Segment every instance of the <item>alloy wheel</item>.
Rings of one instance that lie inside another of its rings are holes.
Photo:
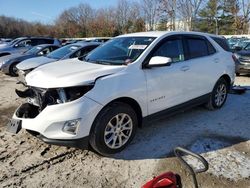
[[[117,149],[123,146],[129,139],[133,130],[133,122],[131,118],[128,114],[122,113],[120,113],[111,118],[111,119],[106,126],[104,133],[104,139],[105,143],[109,148],[113,149]]]

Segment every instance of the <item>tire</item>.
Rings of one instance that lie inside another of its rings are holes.
[[[115,102],[103,108],[97,116],[93,124],[90,135],[90,141],[89,139],[90,144],[95,151],[104,156],[108,156],[115,153],[122,151],[131,141],[135,135],[137,129],[138,123],[137,115],[133,109],[128,105],[124,103],[119,102]],[[123,122],[116,123],[121,120]]]
[[[13,63],[10,65],[9,71],[9,74],[14,77],[17,77],[18,75],[16,65],[19,63],[17,62]]]
[[[216,83],[213,89],[212,93],[206,106],[209,110],[214,110],[218,109],[222,107],[226,101],[228,92],[229,92],[229,85],[224,78],[220,78]]]

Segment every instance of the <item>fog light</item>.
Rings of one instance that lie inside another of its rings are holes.
[[[74,120],[66,121],[64,124],[62,131],[75,135],[76,135],[76,134],[78,130],[79,124],[80,126],[80,120],[82,119],[78,119]]]

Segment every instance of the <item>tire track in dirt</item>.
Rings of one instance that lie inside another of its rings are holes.
[[[87,156],[87,152],[86,152],[76,149],[71,150],[61,153],[47,159],[45,159],[37,163],[30,166],[26,166],[23,168],[10,175],[6,175],[6,173],[0,180],[0,182],[1,184],[7,181],[12,183],[8,183],[4,186],[12,186],[16,179],[18,179],[21,181],[22,181],[27,177],[32,175],[43,170],[50,168],[54,165],[61,163],[67,160],[71,159],[75,156],[81,154],[83,154],[83,158],[86,154]],[[46,147],[44,151],[43,152],[43,156],[48,151]]]

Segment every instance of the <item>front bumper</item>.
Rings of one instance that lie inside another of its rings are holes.
[[[92,125],[94,120],[96,116],[102,108],[103,106],[96,102],[86,97],[82,97],[74,101],[60,104],[52,105],[46,107],[39,113],[36,112],[36,108],[30,109],[29,110],[28,118],[18,117],[21,114],[18,112],[22,109],[25,104],[21,105],[16,111],[13,116],[13,119],[18,119],[22,121],[22,128],[31,131],[35,132],[42,136],[42,140],[47,141],[51,140],[57,142],[54,140],[70,140],[81,139],[88,136]],[[79,127],[75,135],[62,131],[65,122],[74,119],[81,119]]]
[[[3,73],[8,74],[9,74],[9,66],[6,64],[2,64],[2,66],[0,66],[0,69]]]
[[[61,146],[72,147],[82,149],[89,149],[89,138],[88,136],[77,139],[70,139],[66,140],[60,139],[51,139],[47,138],[44,136],[38,133],[31,131],[27,130],[30,134],[36,137],[44,142],[48,144]]]

